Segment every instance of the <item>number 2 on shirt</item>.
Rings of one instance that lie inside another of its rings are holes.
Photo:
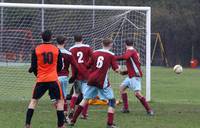
[[[77,51],[78,63],[84,63],[83,58],[83,52],[79,51],[78,53]]]

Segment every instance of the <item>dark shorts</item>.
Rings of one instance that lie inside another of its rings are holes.
[[[44,95],[46,91],[49,91],[49,95],[50,93],[51,95],[50,94],[51,100],[53,96],[53,99],[60,100],[58,99],[63,99],[63,96],[60,84],[58,83],[60,82],[55,81],[53,82],[40,82],[36,83],[35,87],[33,91],[33,94],[32,98],[35,99],[39,99]]]

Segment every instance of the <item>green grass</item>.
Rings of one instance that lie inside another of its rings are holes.
[[[143,108],[133,95],[133,93],[129,90],[129,97],[131,112],[130,114],[124,114],[120,113],[121,106],[117,106],[116,115],[116,121],[117,125],[121,128],[200,128],[200,122],[199,120],[200,116],[200,97],[199,93],[200,89],[199,83],[200,70],[185,69],[182,75],[176,75],[171,69],[156,67],[152,67],[152,102],[150,103],[154,109],[156,113],[156,117],[148,117],[145,112]],[[8,67],[1,67],[0,72],[0,128],[22,128],[24,124],[25,113],[28,101],[31,96],[32,85],[34,84],[34,77],[26,72],[27,68],[21,67],[16,68]],[[56,128],[56,115],[55,111],[51,106],[47,96],[45,96],[40,102],[38,107],[35,112],[32,122],[33,128]],[[78,120],[75,128],[104,128],[106,120],[106,107],[98,106],[91,106],[89,113],[89,119],[86,121],[82,120]],[[122,80],[121,76],[116,75],[115,78],[112,78],[111,83],[118,83]],[[113,84],[113,89],[114,87],[116,97],[119,98],[118,88],[118,84]],[[113,72],[111,75],[114,76]]]

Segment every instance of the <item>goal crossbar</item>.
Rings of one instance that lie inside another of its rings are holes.
[[[68,5],[52,4],[35,4],[19,3],[0,3],[0,7],[14,7],[19,8],[17,7],[22,8],[22,7],[25,8],[44,8],[49,9],[47,8],[58,9],[80,9],[97,10],[142,10],[147,11],[151,9],[150,7],[145,7],[129,6],[105,6],[89,5]]]

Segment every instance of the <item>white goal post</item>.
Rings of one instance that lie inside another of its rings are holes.
[[[140,51],[143,66],[145,67],[146,89],[146,98],[149,102],[151,99],[151,7],[125,6],[107,6],[85,5],[68,5],[46,4],[36,4],[14,3],[0,3],[1,13],[1,22],[0,39],[1,37],[0,46],[0,72],[2,69],[1,67],[5,67],[11,65],[11,66],[22,65],[27,65],[27,63],[30,63],[30,56],[29,56],[32,46],[33,45],[29,46],[31,41],[34,46],[40,42],[40,32],[45,29],[52,29],[55,35],[63,34],[70,38],[74,32],[77,32],[77,30],[87,37],[85,42],[90,42],[93,48],[96,49],[100,47],[99,42],[102,38],[110,37],[113,38],[115,44],[114,52],[117,54],[121,54],[124,52],[124,48],[123,42],[128,38],[134,38],[135,44],[136,49]],[[24,50],[28,55],[27,57],[23,57],[25,56]],[[21,51],[19,52],[11,52],[9,51]],[[4,76],[0,79],[6,79]],[[9,43],[9,47],[5,46]],[[0,86],[6,86],[6,82],[5,84]],[[29,44],[25,43],[29,41]],[[29,47],[27,51],[26,47]],[[7,59],[11,58],[11,60]]]

